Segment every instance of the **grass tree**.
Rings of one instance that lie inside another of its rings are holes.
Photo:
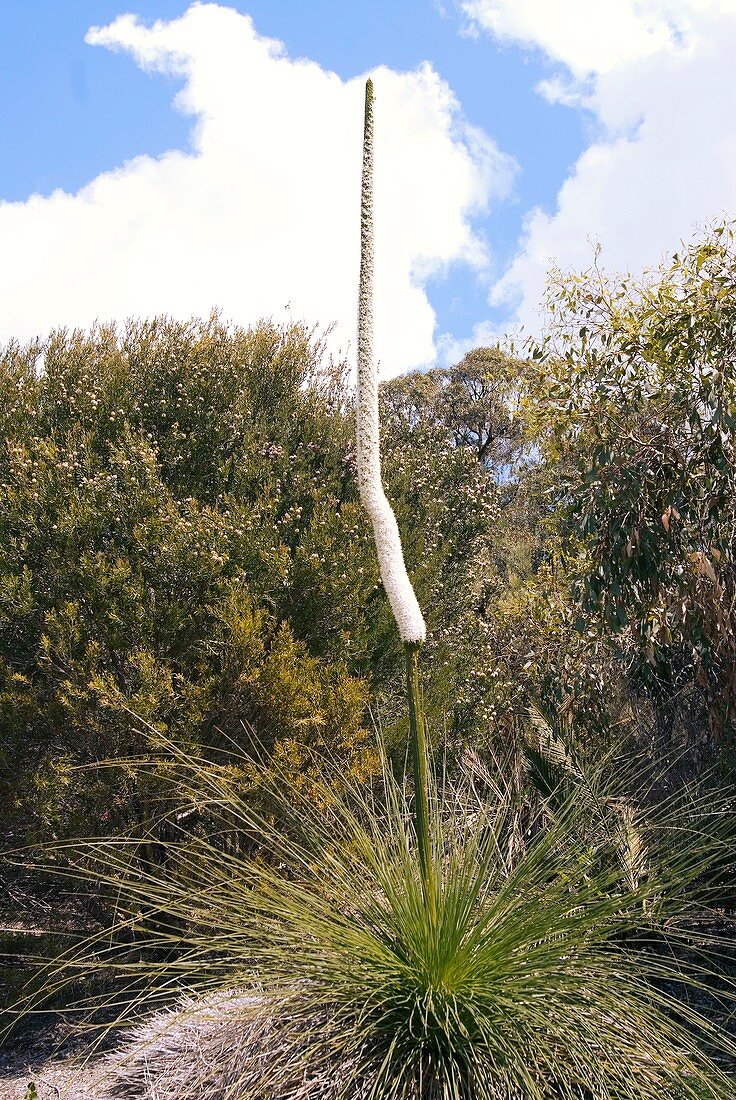
[[[138,1026],[109,1063],[109,1100],[449,1100],[730,1100],[734,1084],[711,1055],[734,1059],[736,1047],[700,1009],[712,979],[694,957],[699,944],[698,918],[709,898],[693,901],[701,875],[718,873],[733,857],[720,828],[728,805],[711,796],[685,813],[675,802],[638,823],[650,859],[647,877],[635,882],[620,869],[619,842],[609,829],[590,829],[590,804],[575,783],[519,847],[516,793],[498,777],[495,794],[483,795],[476,777],[454,789],[441,814],[429,811],[437,883],[436,912],[429,912],[416,859],[406,790],[386,768],[382,789],[347,788],[338,796],[330,776],[302,791],[270,778],[267,813],[259,813],[239,789],[231,767],[188,757],[175,743],[161,741],[178,784],[209,828],[169,844],[164,873],[139,866],[131,841],[90,842],[80,854],[80,866],[118,892],[118,928],[74,946],[49,979],[51,989],[98,975],[105,978],[98,1004],[120,1003]],[[258,859],[225,849],[219,841],[237,826],[259,841]],[[720,1011],[727,1015],[729,994],[723,974]],[[172,1008],[172,992],[187,993]]]
[[[360,264],[358,320],[357,465],[361,500],[372,523],[381,576],[405,650],[411,748],[414,779],[414,815],[425,902],[432,912],[436,906],[432,853],[430,849],[429,814],[428,754],[420,688],[418,663],[419,651],[426,637],[425,621],[406,569],[396,517],[384,491],[381,478],[378,372],[373,342],[374,235],[373,222],[373,170],[374,96],[373,81],[366,81],[365,100],[361,202]]]
[[[607,811],[610,801],[571,767],[564,769],[569,789],[554,792],[531,822],[502,773],[448,787],[442,806],[427,758],[417,665],[426,627],[404,564],[398,527],[381,485],[376,371],[372,345],[372,169],[373,87],[366,88],[359,341],[358,456],[361,497],[373,524],[383,580],[405,647],[415,786],[413,807],[388,766],[374,788],[351,786],[342,775],[294,787],[271,771],[265,779],[260,811],[243,790],[231,761],[191,759],[180,745],[151,727],[172,783],[174,840],[167,842],[167,860],[153,872],[135,859],[136,842],[120,838],[77,846],[65,865],[113,888],[119,900],[117,927],[73,946],[53,967],[47,990],[100,972],[106,980],[100,1000],[108,1005],[117,998],[116,975],[140,1026],[110,1068],[111,1097],[127,1100],[430,1100],[729,1100],[734,1084],[713,1056],[735,1059],[736,1046],[699,1007],[712,976],[693,961],[699,939],[697,922],[709,902],[699,883],[716,879],[733,860],[727,801],[709,797],[683,809],[672,803],[636,818],[637,835],[648,858],[644,873],[622,867],[620,830],[604,828],[607,812],[590,825],[593,795]],[[251,839],[257,858],[224,842],[234,829]],[[730,992],[725,977],[715,1007],[727,1016]],[[189,809],[196,816],[197,828],[178,827]]]

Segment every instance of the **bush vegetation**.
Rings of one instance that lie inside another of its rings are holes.
[[[728,903],[736,654],[734,611],[736,367],[736,251],[729,227],[712,231],[643,282],[557,274],[550,293],[550,338],[526,349],[476,348],[455,366],[392,380],[381,387],[384,479],[429,632],[423,651],[424,705],[438,780],[430,791],[431,876],[418,873],[411,792],[401,781],[408,734],[402,655],[356,490],[353,397],[344,369],[304,327],[236,329],[214,317],[186,324],[164,319],[52,336],[0,352],[0,793],[5,846],[45,847],[47,864],[86,900],[94,881],[104,929],[62,954],[46,987],[62,998],[87,973],[133,1018],[164,1005],[168,1014],[139,1034],[117,1087],[139,1096],[146,1042],[180,1052],[174,1029],[208,1005],[225,1004],[241,1055],[260,1043],[274,1084],[234,1074],[213,1098],[312,1095],[457,1100],[713,1098],[731,1095],[723,1066],[734,1050],[718,1025],[732,1013],[731,946],[718,924]],[[176,1008],[182,989],[216,999]]]

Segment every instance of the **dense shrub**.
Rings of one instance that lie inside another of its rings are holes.
[[[430,632],[423,654],[427,675],[427,704],[434,729],[445,729],[454,744],[494,744],[510,735],[531,697],[574,711],[578,725],[587,728],[591,737],[602,737],[618,711],[625,684],[608,648],[575,631],[576,607],[570,596],[571,562],[564,551],[554,494],[559,478],[559,459],[541,449],[547,427],[536,402],[541,402],[532,365],[494,347],[476,349],[454,367],[407,375],[381,387],[386,479],[401,519],[407,557],[420,589]]]
[[[555,278],[550,295],[552,330],[548,346],[537,353],[544,359],[543,403],[548,403],[549,455],[566,467],[558,492],[570,551],[576,559],[576,593],[583,629],[591,627],[602,637],[617,637],[634,681],[647,688],[671,725],[674,705],[694,696],[704,710],[712,732],[722,737],[733,733],[736,702],[736,591],[733,559],[736,524],[736,255],[732,227],[718,227],[698,239],[667,265],[641,279],[604,277],[597,267],[581,275]]]
[[[281,745],[323,747],[363,768],[370,765],[362,739],[366,700],[366,629],[377,587],[357,513],[350,463],[350,425],[339,368],[323,366],[321,348],[302,328],[229,330],[214,318],[186,325],[163,320],[83,333],[54,333],[45,344],[7,347],[0,357],[0,416],[5,437],[0,454],[0,779],[5,819],[32,825],[37,834],[102,827],[105,831],[143,823],[150,809],[151,791],[131,769],[127,782],[110,785],[103,772],[73,770],[78,765],[141,752],[138,718],[202,748],[229,737],[242,744],[254,727],[262,751]]]

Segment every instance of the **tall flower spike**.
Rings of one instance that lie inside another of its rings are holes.
[[[403,642],[416,645],[425,641],[426,626],[413,588],[406,570],[397,522],[381,484],[378,374],[373,351],[373,276],[374,254],[373,231],[373,85],[370,79],[366,83],[361,206],[361,252],[358,318],[357,462],[359,490],[362,503],[372,523],[381,576]]]

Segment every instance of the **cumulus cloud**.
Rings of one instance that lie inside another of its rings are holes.
[[[499,0],[469,0],[461,6],[474,23],[490,31],[498,37],[540,49],[578,74],[606,71],[627,60],[645,56],[660,49],[671,41],[672,31],[657,2],[641,3],[634,0]]]
[[[511,315],[536,328],[547,271],[553,262],[565,268],[584,268],[591,263],[593,242],[602,244],[604,267],[638,271],[655,264],[696,228],[736,211],[736,120],[732,106],[736,98],[736,0],[534,0],[473,0],[463,6],[476,25],[504,39],[541,49],[556,69],[539,89],[547,98],[589,111],[595,136],[570,171],[559,192],[555,210],[530,210],[518,253],[493,292],[492,302],[506,305]]]
[[[725,17],[734,13],[734,0],[582,0],[463,0],[461,7],[473,25],[492,32],[497,37],[542,50],[549,58],[562,63],[577,76],[608,72],[618,67],[663,51],[688,50],[701,36],[703,21]]]
[[[142,156],[97,177],[75,194],[33,195],[23,202],[0,203],[0,239],[5,263],[0,271],[0,338],[26,338],[57,325],[88,325],[93,321],[166,312],[178,317],[207,314],[213,306],[238,323],[251,323],[264,316],[325,326],[334,323],[333,350],[354,346],[359,234],[358,219],[364,75],[347,81],[309,61],[289,59],[281,43],[258,34],[250,18],[216,3],[193,4],[180,19],[147,26],[129,14],[87,34],[89,44],[126,52],[145,70],[175,75],[184,82],[175,105],[193,119],[191,148],[154,158]],[[387,375],[433,360],[435,318],[425,290],[426,280],[456,262],[482,267],[488,259],[470,219],[508,189],[514,166],[485,135],[466,125],[452,92],[428,64],[411,73],[376,70],[376,348]]]

